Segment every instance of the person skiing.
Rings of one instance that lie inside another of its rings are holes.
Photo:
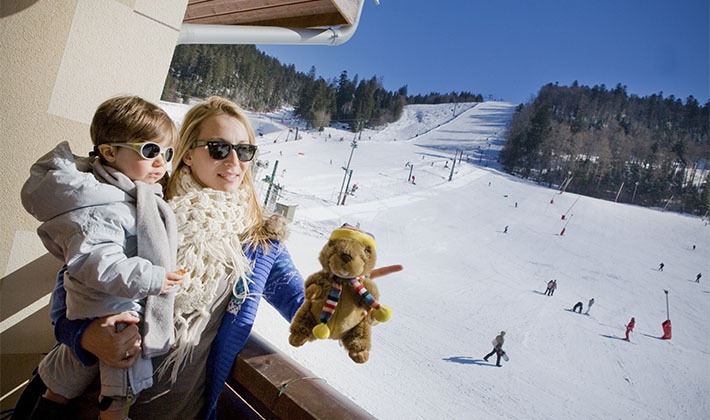
[[[629,333],[632,332],[635,325],[635,320],[633,316],[630,321],[626,326],[625,340],[628,341],[629,341]]]
[[[495,353],[497,357],[496,366],[500,367],[501,365],[500,363],[501,357],[506,353],[502,350],[502,346],[504,342],[505,331],[501,331],[501,333],[497,336],[495,338],[492,342],[494,346],[493,350],[483,358],[487,362],[489,357],[490,357]]]
[[[504,233],[507,233],[508,231],[509,225],[506,225],[504,229]]]
[[[547,288],[545,294],[549,296],[552,290],[553,284],[554,286],[553,280],[549,280],[547,284]]]
[[[702,276],[701,272],[700,274],[699,272],[696,277],[696,282],[699,283],[700,279]]]
[[[552,286],[550,290],[550,296],[553,296],[555,291],[557,287],[557,283],[556,279],[553,279],[552,282]]]
[[[581,315],[583,307],[583,303],[580,301],[575,304],[572,311],[576,313],[578,308]]]
[[[659,265],[658,271],[663,271],[664,265],[664,264],[662,261]]]
[[[588,303],[588,307],[584,314],[587,314],[587,316],[591,307],[594,303],[595,302],[594,298],[591,298]]]

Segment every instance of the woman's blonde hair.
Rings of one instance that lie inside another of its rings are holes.
[[[254,131],[244,110],[234,103],[224,98],[215,96],[207,98],[204,102],[191,108],[185,116],[179,132],[179,139],[175,148],[175,154],[172,173],[174,174],[184,166],[183,158],[197,140],[199,136],[201,124],[210,117],[220,115],[228,115],[238,120],[246,128],[249,144],[256,144]],[[250,246],[255,247],[260,244],[266,249],[268,245],[268,238],[264,231],[264,217],[254,185],[251,168],[246,171],[240,188],[245,188],[247,192],[246,230],[242,235],[242,240],[248,242]],[[175,195],[177,177],[171,176],[168,182],[166,195],[169,200]]]

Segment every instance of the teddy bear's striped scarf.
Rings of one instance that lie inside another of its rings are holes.
[[[366,305],[372,309],[380,309],[380,304],[374,297],[359,281],[367,277],[368,276],[361,276],[353,278],[341,278],[331,273],[332,285],[327,299],[323,306],[320,317],[321,323],[326,324],[328,323],[334,313],[341,295],[343,282],[347,282],[357,291],[359,295],[364,297]]]
[[[183,167],[173,175],[176,179],[176,191],[169,203],[176,215],[178,230],[178,242],[177,265],[186,271],[183,283],[175,296],[174,319],[176,342],[172,352],[167,356],[158,369],[159,375],[171,370],[171,380],[175,382],[179,371],[188,362],[194,348],[199,344],[200,338],[211,317],[210,306],[214,300],[218,284],[225,276],[230,286],[245,296],[249,294],[248,275],[251,271],[250,263],[243,251],[239,236],[245,229],[246,200],[247,192],[241,189],[235,194],[202,187],[192,177],[189,167]],[[236,282],[243,282],[237,288]]]

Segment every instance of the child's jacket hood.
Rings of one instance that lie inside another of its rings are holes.
[[[127,193],[111,185],[103,183],[97,181],[92,172],[92,163],[95,158],[83,158],[73,155],[67,142],[62,142],[32,165],[29,178],[25,183],[21,192],[22,203],[26,210],[40,221],[44,222],[67,212],[81,208],[107,204],[118,201],[135,201]]]

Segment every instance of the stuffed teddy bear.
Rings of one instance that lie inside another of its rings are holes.
[[[351,359],[357,363],[364,363],[368,360],[371,346],[371,326],[378,322],[386,322],[391,316],[391,309],[378,303],[379,292],[370,275],[375,265],[376,257],[376,243],[372,235],[346,224],[333,231],[327,243],[320,252],[319,259],[323,269],[309,276],[305,283],[305,300],[291,322],[289,343],[297,348],[309,341],[328,338],[340,340],[347,351]]]

